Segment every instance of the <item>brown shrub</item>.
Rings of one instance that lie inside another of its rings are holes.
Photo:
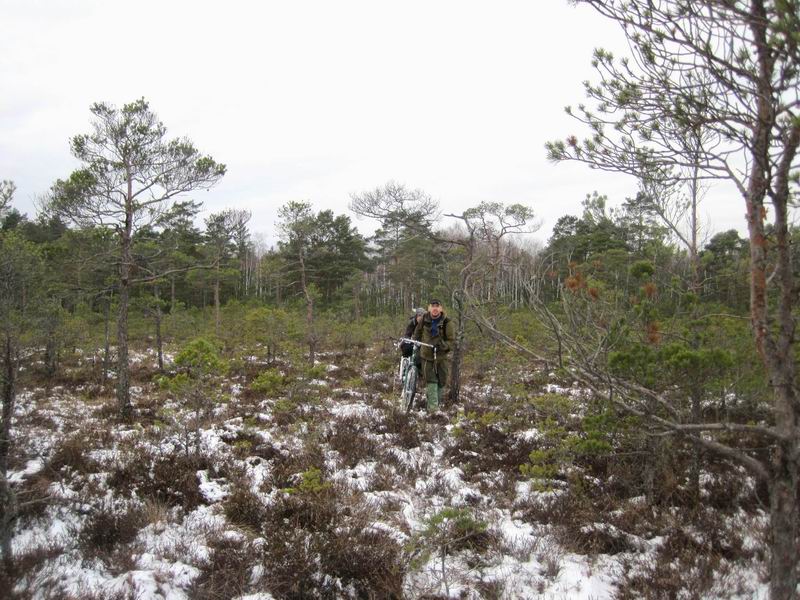
[[[605,495],[599,487],[589,489],[587,482],[577,486],[573,485],[562,493],[553,496],[547,501],[539,501],[529,504],[525,510],[525,520],[550,524],[556,527],[556,538],[565,549],[580,554],[612,554],[635,550],[628,533],[615,527],[604,527],[597,524],[607,522],[609,513],[615,508],[613,499]]]
[[[371,526],[375,516],[363,507],[349,503],[340,490],[332,486],[316,493],[299,493],[290,495],[277,504],[269,517],[263,558],[269,590],[274,596],[282,598],[341,597],[345,588],[355,591],[358,598],[401,598],[404,569],[401,546],[386,532]]]
[[[281,453],[274,457],[272,473],[272,482],[275,487],[282,489],[292,487],[300,474],[314,468],[324,470],[325,459],[321,446],[314,440],[308,439],[301,450],[287,454]]]
[[[112,471],[108,479],[109,486],[124,494],[130,494],[135,490],[141,495],[158,501],[170,506],[180,506],[188,511],[206,502],[200,490],[196,471],[209,468],[210,462],[206,456],[187,455],[181,452],[155,457],[143,450],[135,450],[124,463],[117,465]]]
[[[228,538],[221,537],[210,541],[211,554],[208,563],[202,566],[200,576],[195,580],[190,596],[197,600],[226,600],[230,598],[246,594],[249,590],[250,572],[257,559],[257,554],[253,547],[250,543]]]
[[[17,505],[16,516],[22,522],[28,522],[43,516],[47,508],[51,503],[51,496],[49,488],[53,481],[52,474],[44,471],[26,478],[17,490]]]
[[[351,469],[361,461],[376,456],[376,443],[369,435],[369,425],[357,417],[346,417],[333,422],[323,438],[329,444],[331,448],[339,453],[345,465]]]
[[[19,594],[13,591],[16,583],[27,575],[39,569],[47,563],[56,559],[64,553],[64,547],[60,543],[50,542],[35,547],[27,548],[20,552],[15,553],[11,573],[0,567],[0,590],[8,591],[8,600],[16,600],[30,597],[26,590]]]
[[[267,516],[267,510],[263,503],[246,485],[244,482],[237,482],[234,486],[232,493],[226,498],[223,504],[224,513],[229,521],[238,526],[249,530],[256,534],[262,531],[263,526]]]
[[[408,449],[419,447],[421,441],[418,428],[415,421],[407,414],[399,410],[390,410],[385,412],[382,420],[377,426],[377,433],[388,433],[396,436],[396,443],[403,448]]]
[[[83,525],[78,536],[78,543],[86,555],[97,556],[108,554],[119,545],[126,545],[133,541],[141,528],[145,523],[142,511],[134,508],[120,509],[106,505],[102,505],[91,513]]]
[[[715,576],[721,576],[721,568],[720,555],[713,553],[709,553],[707,548],[682,530],[677,530],[668,535],[664,542],[658,549],[655,558],[623,561],[623,574],[619,584],[617,598],[624,600],[636,598],[684,598],[701,599],[713,584]]]
[[[342,382],[352,380],[360,375],[355,369],[345,366],[341,366],[337,369],[333,370],[328,373],[328,376],[335,381]],[[347,357],[341,356],[339,358],[340,360],[347,360]],[[343,362],[338,362],[340,366]]]
[[[270,442],[266,441],[255,432],[245,430],[236,432],[235,436],[229,436],[223,438],[228,444],[232,446],[238,458],[259,457],[266,460],[270,460],[281,454]]]
[[[90,449],[90,443],[86,436],[81,434],[78,434],[73,436],[64,438],[56,447],[51,457],[46,466],[45,470],[54,473],[58,473],[66,467],[77,473],[95,472],[98,468],[97,462],[87,456]]]
[[[455,437],[452,444],[446,448],[445,455],[453,464],[457,464],[468,474],[480,474],[497,470],[516,471],[520,465],[528,461],[528,457],[533,447],[533,443],[514,438],[506,431],[496,425],[483,423],[478,419],[465,423],[459,435]]]

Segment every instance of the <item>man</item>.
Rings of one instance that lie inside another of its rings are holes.
[[[426,385],[427,411],[432,413],[437,411],[442,401],[444,388],[447,383],[449,368],[449,359],[450,345],[454,340],[454,326],[446,315],[439,300],[433,298],[429,303],[428,310],[417,324],[412,338],[436,348],[435,357],[433,348],[426,346],[421,347],[420,354],[422,361],[422,375]]]

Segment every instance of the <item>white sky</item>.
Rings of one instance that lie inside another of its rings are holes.
[[[104,100],[118,106],[144,96],[174,136],[187,135],[201,151],[228,165],[228,173],[213,191],[194,194],[211,213],[231,206],[252,210],[251,230],[273,242],[277,208],[291,200],[309,200],[316,209],[349,214],[362,233],[371,233],[375,223],[357,219],[347,210],[350,194],[372,189],[392,180],[429,192],[447,212],[459,212],[484,200],[531,205],[543,225],[536,237],[544,241],[559,216],[580,213],[580,201],[594,189],[609,196],[612,206],[637,192],[634,179],[603,173],[572,163],[554,165],[545,159],[544,142],[586,132],[562,110],[583,101],[582,81],[595,78],[589,63],[594,47],[625,48],[619,29],[586,7],[570,7],[566,0],[429,1],[337,0],[254,1],[158,0],[0,0],[0,82],[0,179],[13,179],[18,187],[15,206],[33,217],[35,198],[78,166],[67,149],[70,136],[89,131],[91,103]],[[736,196],[705,204],[713,232],[743,226],[743,206]]]

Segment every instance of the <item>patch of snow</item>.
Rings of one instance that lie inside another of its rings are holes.
[[[24,469],[19,471],[8,471],[7,480],[11,483],[19,483],[29,476],[37,473],[44,468],[44,460],[37,458],[32,460],[28,460]]]
[[[330,407],[329,412],[340,419],[358,417],[366,417],[370,419],[376,419],[380,417],[380,413],[377,409],[362,402],[356,403],[334,404]]]
[[[258,493],[264,483],[268,481],[271,475],[272,469],[271,464],[260,457],[248,457],[244,464],[247,475],[251,483],[250,488],[254,493]]]
[[[536,428],[532,428],[527,430],[516,433],[516,437],[524,441],[530,442],[531,441],[537,441],[543,438],[544,434],[540,430]]]
[[[220,434],[220,432],[215,429],[201,429],[200,435],[201,439],[201,444],[204,450],[213,455],[221,455],[228,454],[230,451],[228,444],[224,442]]]
[[[120,575],[102,585],[99,591],[109,594],[124,594],[134,598],[146,598],[150,600],[183,600],[188,599],[188,595],[181,589],[175,585],[173,580],[164,577],[161,572],[146,570],[134,570]]]
[[[212,503],[221,501],[229,495],[229,485],[220,483],[218,480],[210,480],[207,470],[200,470],[196,472],[199,482],[199,489],[204,498],[209,502]]]
[[[137,565],[141,569],[166,574],[168,573],[172,582],[176,587],[183,588],[189,587],[200,574],[200,570],[197,568],[179,561],[174,562],[166,561],[153,554],[147,552],[138,556]]]
[[[399,544],[405,544],[411,539],[408,535],[391,525],[381,521],[376,521],[364,528],[368,531],[371,530],[387,534]]]
[[[375,474],[376,462],[371,461],[369,462],[361,462],[351,469],[341,469],[334,472],[333,479],[340,482],[352,490],[365,491],[370,488],[370,484]]]

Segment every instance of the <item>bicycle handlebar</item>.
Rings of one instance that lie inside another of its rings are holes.
[[[435,346],[412,339],[403,337],[398,339],[399,342],[403,342],[410,343],[415,345],[428,347],[431,348],[435,348]]]
[[[433,352],[433,358],[434,372],[438,373],[438,369],[437,346],[425,343],[409,338],[402,337],[404,338],[399,338],[398,342],[403,342],[410,343],[416,346],[423,346],[427,347],[432,348]]]

